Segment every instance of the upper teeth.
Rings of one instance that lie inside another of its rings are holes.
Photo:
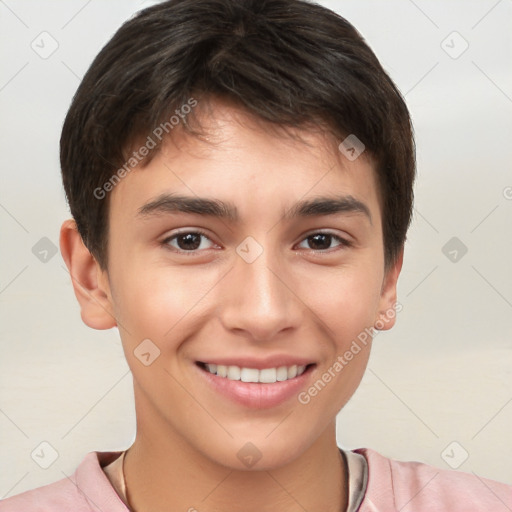
[[[210,373],[215,374],[220,377],[225,377],[231,380],[259,383],[274,383],[277,381],[286,381],[302,374],[305,370],[306,366],[302,365],[283,366],[275,368],[257,369],[234,366],[230,366],[213,364],[205,364],[206,368]]]

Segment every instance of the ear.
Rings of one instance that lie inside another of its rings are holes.
[[[403,263],[404,248],[402,248],[395,262],[387,271],[385,275],[381,291],[378,314],[373,327],[378,330],[389,330],[395,325],[396,315],[400,310],[400,305],[397,305],[397,282]]]
[[[108,275],[106,271],[102,270],[99,264],[84,244],[73,219],[69,219],[62,224],[60,234],[60,247],[62,255],[71,277],[74,291],[81,308],[81,317],[84,323],[93,329],[108,329],[117,325],[113,310]]]

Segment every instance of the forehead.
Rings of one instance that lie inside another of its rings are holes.
[[[380,216],[379,198],[373,160],[365,153],[351,161],[338,148],[340,142],[332,134],[316,125],[300,128],[283,128],[257,119],[243,111],[226,103],[218,102],[196,110],[195,115],[204,134],[200,139],[179,129],[166,139],[158,152],[148,165],[137,167],[112,190],[111,208],[132,211],[167,193],[225,199],[234,204],[238,217],[253,207],[262,212],[274,207],[286,210],[300,199],[337,194],[349,195],[368,204],[374,216]]]

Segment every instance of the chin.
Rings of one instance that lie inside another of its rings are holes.
[[[203,455],[216,464],[237,471],[261,471],[277,469],[291,463],[309,448],[313,440],[301,438],[296,435],[292,437],[280,435],[276,432],[267,437],[267,431],[263,433],[254,431],[254,436],[246,435],[242,437],[231,438],[220,441],[208,439],[209,445],[204,447]]]

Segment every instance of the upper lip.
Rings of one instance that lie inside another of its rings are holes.
[[[274,356],[266,358],[242,357],[232,357],[228,358],[224,357],[215,357],[198,360],[198,362],[206,364],[214,364],[228,366],[237,366],[241,368],[263,369],[283,367],[284,366],[289,367],[294,365],[301,366],[306,366],[314,363],[311,359],[302,358],[286,355],[282,355],[280,356]]]

